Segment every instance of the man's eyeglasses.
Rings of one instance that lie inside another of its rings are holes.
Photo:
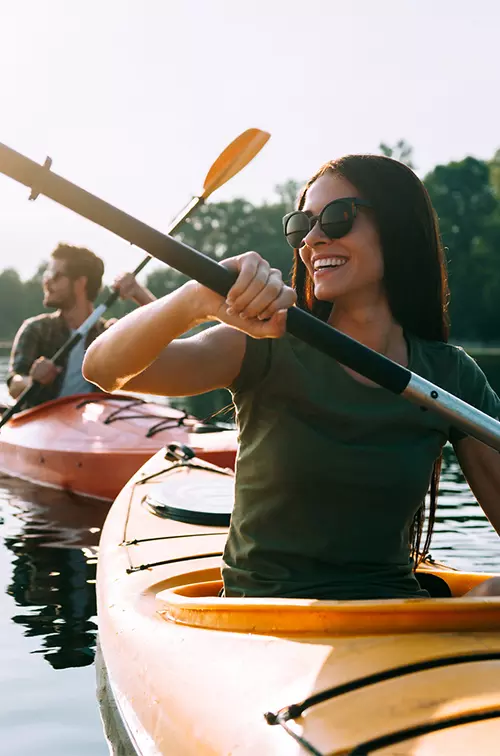
[[[64,277],[69,278],[68,274],[61,271],[57,271],[53,272],[46,270],[43,274],[42,279],[44,283],[51,282],[55,283],[59,280]]]

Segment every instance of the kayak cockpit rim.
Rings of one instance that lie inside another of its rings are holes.
[[[439,577],[445,575],[455,598],[429,598],[335,601],[302,599],[246,598],[221,598],[222,582],[217,570],[199,571],[199,582],[192,582],[197,577],[195,572],[177,576],[176,585],[157,584],[150,589],[155,593],[157,610],[161,617],[167,621],[194,627],[223,631],[262,634],[324,634],[340,636],[443,632],[483,632],[500,630],[500,597],[461,597],[465,590],[492,576],[486,574],[434,571],[428,571]]]

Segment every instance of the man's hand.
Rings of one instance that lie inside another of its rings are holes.
[[[120,298],[125,299],[129,299],[140,305],[148,304],[156,299],[152,293],[145,287],[139,284],[132,273],[125,273],[117,276],[113,283],[112,288],[118,291]]]
[[[51,384],[61,372],[62,368],[56,365],[49,359],[45,357],[39,357],[32,365],[30,372],[30,377],[36,382],[44,386]]]

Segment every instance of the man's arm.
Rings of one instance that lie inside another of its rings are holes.
[[[22,394],[24,390],[31,386],[34,380],[43,385],[51,384],[61,370],[45,357],[41,356],[42,348],[38,323],[32,320],[27,320],[22,325],[15,337],[11,353],[7,378],[7,384],[10,396],[15,400]]]
[[[31,378],[29,374],[32,365],[37,356],[38,344],[39,339],[37,334],[37,330],[33,323],[28,320],[23,323],[16,334],[13,344],[11,352],[7,377],[6,381],[11,397],[15,399],[31,384]]]
[[[132,273],[125,273],[117,276],[114,281],[112,287],[119,292],[120,298],[125,299],[130,299],[140,306],[151,303],[156,300],[156,298],[149,289],[138,282]]]

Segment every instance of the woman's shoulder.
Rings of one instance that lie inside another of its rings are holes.
[[[437,341],[431,341],[412,336],[409,340],[410,346],[410,369],[449,391],[471,402],[471,397],[477,393],[482,393],[485,389],[489,389],[488,381],[483,371],[474,358],[466,352],[464,348],[458,345]]]
[[[414,334],[407,334],[407,339],[410,345],[410,367],[414,362],[416,369],[416,364],[420,361],[431,361],[437,367],[447,367],[452,366],[457,367],[462,364],[472,362],[476,362],[465,351],[461,346],[447,342],[427,340],[413,335]]]

